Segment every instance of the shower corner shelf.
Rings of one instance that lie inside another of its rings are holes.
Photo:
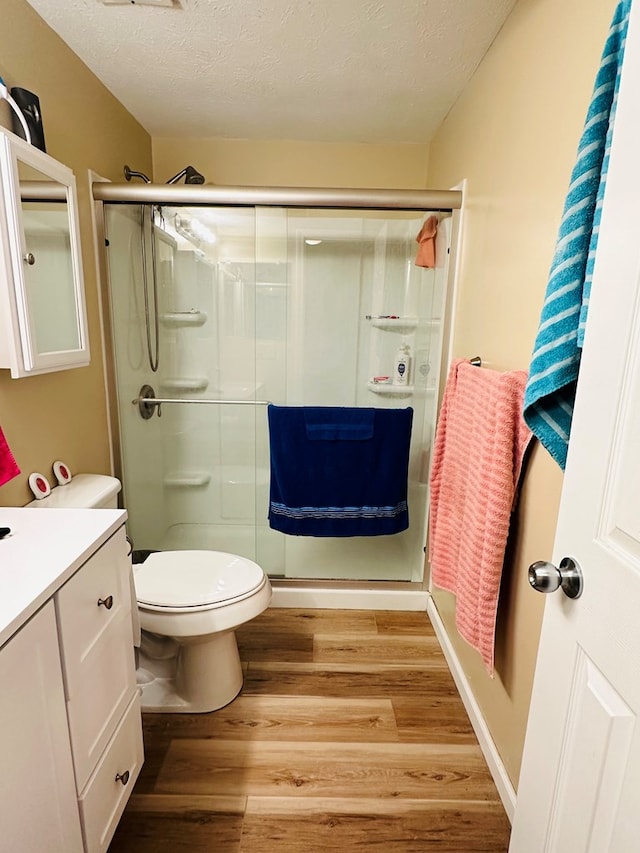
[[[165,477],[163,481],[165,486],[173,488],[185,488],[202,487],[209,484],[211,476],[208,472],[175,472]]]
[[[208,387],[209,381],[207,377],[175,377],[161,380],[160,386],[163,390],[177,392],[192,392],[203,391]]]
[[[183,327],[198,327],[204,325],[207,320],[207,313],[196,310],[189,311],[166,313],[160,315],[160,321],[163,326],[172,328]]]
[[[382,396],[399,397],[406,397],[411,396],[414,392],[414,385],[397,385],[381,383],[376,383],[368,380],[367,385],[368,390],[374,393]]]
[[[376,328],[404,333],[409,333],[415,330],[418,326],[419,318],[414,316],[406,316],[407,317],[371,318],[371,325]]]

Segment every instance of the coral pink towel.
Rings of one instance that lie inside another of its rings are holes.
[[[419,245],[415,261],[415,265],[429,268],[434,268],[436,264],[435,244],[437,233],[438,218],[433,214],[424,223],[416,239]]]
[[[512,509],[515,501],[524,454],[532,435],[521,415],[527,374],[523,371],[502,373],[473,366],[468,361],[458,360],[450,368],[437,427],[431,474],[430,519],[430,555],[433,583],[456,594],[456,626],[462,637],[479,651],[489,673],[493,675],[496,616],[501,577]]]
[[[16,476],[20,474],[20,470],[16,463],[13,455],[0,428],[0,486],[1,486]]]

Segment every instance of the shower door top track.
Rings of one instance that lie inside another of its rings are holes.
[[[257,206],[335,208],[418,211],[433,210],[449,211],[462,208],[462,192],[457,190],[350,189],[346,188],[230,187],[207,185],[125,184],[102,182],[93,182],[92,187],[94,200],[115,203],[137,203],[186,205],[233,206]]]

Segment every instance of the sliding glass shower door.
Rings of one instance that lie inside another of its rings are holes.
[[[154,252],[147,217],[143,239],[141,205],[106,205],[113,345],[119,417],[119,452],[130,533],[138,550],[201,548],[230,551],[255,559],[273,578],[380,581],[418,581],[422,579],[428,496],[428,472],[442,344],[442,318],[450,223],[445,215],[439,223],[435,270],[414,265],[417,234],[427,214],[385,211],[154,206]],[[290,406],[412,407],[414,412],[409,471],[409,529],[393,536],[330,538],[285,535],[268,527],[269,467],[268,402]],[[402,387],[389,383],[397,351],[405,343],[411,356],[409,382]],[[135,403],[144,385],[166,403],[142,409]],[[155,343],[155,297],[157,301],[159,365],[154,373],[148,351]]]

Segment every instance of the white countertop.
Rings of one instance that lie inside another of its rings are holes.
[[[125,510],[99,509],[62,509],[12,508],[0,507],[0,527],[11,527],[11,533],[0,541],[0,646],[46,602],[90,556],[101,545],[123,524],[127,516]]]

